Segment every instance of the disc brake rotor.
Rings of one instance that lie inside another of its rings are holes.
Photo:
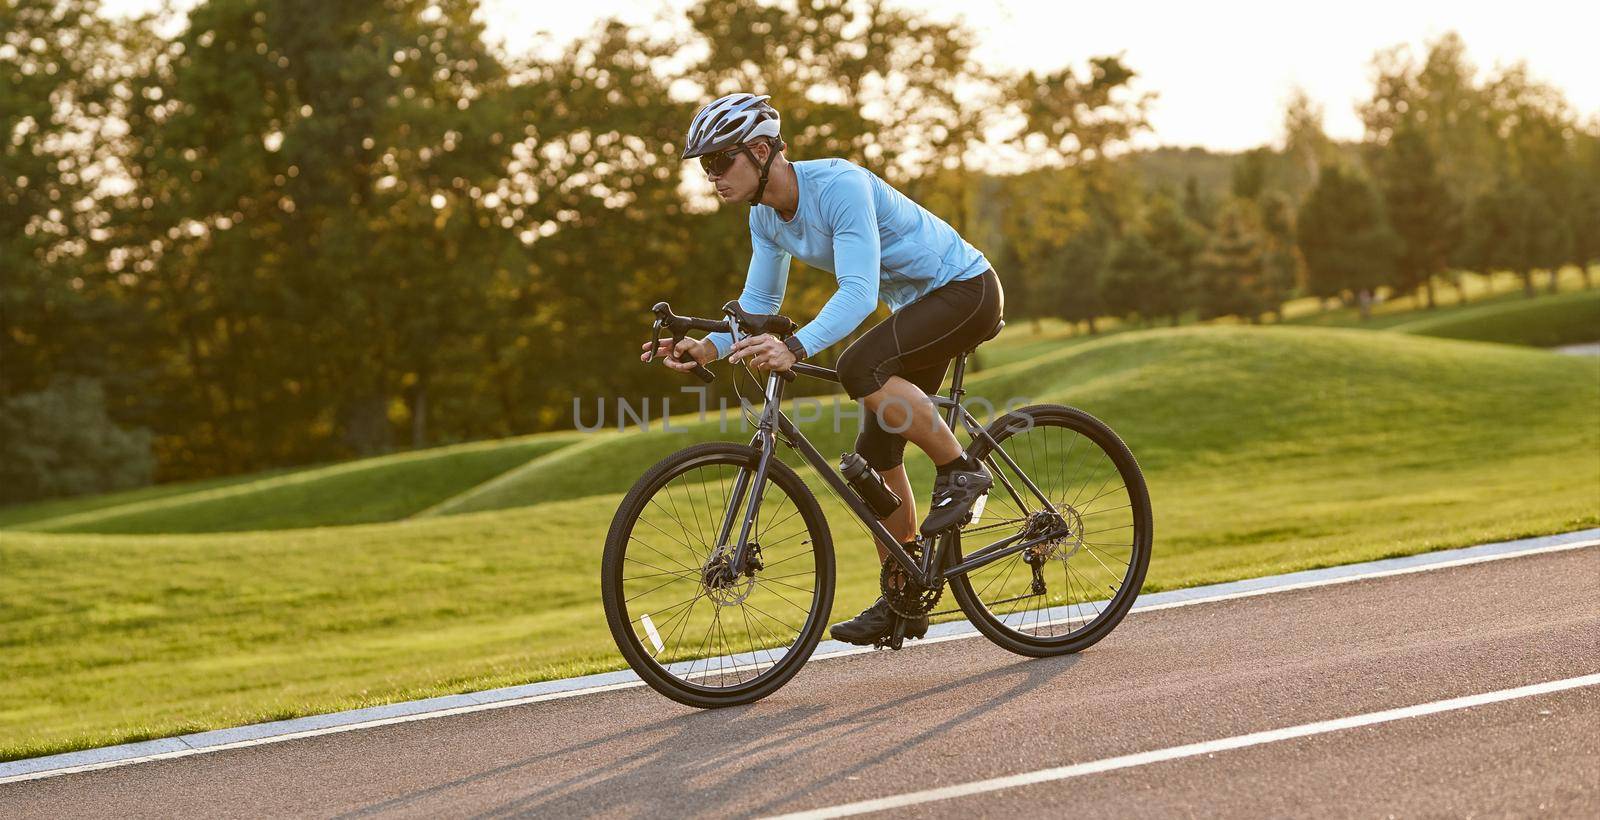
[[[701,576],[703,590],[708,598],[719,607],[727,607],[743,603],[753,591],[755,584],[754,570],[760,569],[759,550],[753,542],[746,556],[752,570],[742,575],[733,573],[731,565],[732,551],[722,547],[717,548],[702,570]]]
[[[1083,546],[1084,527],[1080,513],[1070,506],[1064,506],[1054,514],[1042,511],[1034,514],[1028,525],[1029,530],[1036,536],[1056,530],[1066,530],[1061,535],[1038,544],[1028,550],[1030,558],[1039,561],[1058,560],[1066,564]]]

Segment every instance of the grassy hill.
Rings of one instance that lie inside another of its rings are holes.
[[[1497,342],[1538,347],[1555,347],[1561,345],[1600,341],[1600,290],[1552,295],[1530,300],[1498,301],[1492,304],[1466,306],[1438,316],[1424,316],[1391,326],[1390,331],[1448,338]]]
[[[5,526],[44,532],[183,533],[263,530],[392,521],[422,510],[519,465],[567,445],[579,437],[574,433],[554,433],[435,448],[353,461],[328,466],[215,481],[166,486],[96,498],[67,500],[14,509]]]
[[[1437,307],[1427,310],[1424,297],[1418,292],[1396,294],[1386,287],[1378,289],[1381,300],[1371,305],[1371,316],[1366,320],[1360,319],[1358,308],[1339,306],[1324,310],[1320,299],[1304,297],[1291,300],[1283,306],[1286,322],[1293,324],[1385,330],[1416,321],[1439,319],[1460,313],[1505,308],[1515,311],[1585,291],[1587,284],[1580,270],[1573,265],[1562,269],[1555,295],[1548,291],[1548,283],[1541,275],[1538,294],[1531,300],[1524,295],[1521,278],[1507,271],[1491,274],[1459,273],[1461,292],[1435,279]]]
[[[486,483],[447,480],[402,507],[448,513],[389,523],[266,532],[135,535],[6,532],[0,542],[0,650],[10,697],[0,703],[0,757],[13,757],[621,667],[606,630],[598,594],[598,561],[605,531],[622,493],[643,468],[689,440],[716,435],[715,420],[686,433],[630,432],[562,439],[532,439]],[[975,392],[1002,403],[1011,396],[1076,404],[1122,432],[1145,468],[1155,508],[1156,550],[1146,589],[1164,589],[1600,525],[1600,361],[1496,344],[1343,329],[1276,326],[1131,331],[1081,341],[985,370],[972,384]],[[876,575],[867,538],[830,500],[826,503],[840,559],[836,615],[852,614],[874,596]],[[269,487],[183,503],[193,511],[226,499],[268,498]],[[920,494],[929,487],[926,460],[910,460]],[[148,526],[179,508],[158,506],[137,513]],[[824,453],[849,441],[843,433],[825,437]],[[299,483],[346,480],[339,471]],[[443,461],[411,475],[426,480]]]

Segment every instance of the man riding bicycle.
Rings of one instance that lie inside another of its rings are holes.
[[[919,531],[927,538],[960,523],[993,481],[982,465],[967,459],[957,439],[925,396],[938,390],[952,358],[988,339],[1003,316],[1003,290],[987,259],[946,223],[862,167],[838,158],[790,162],[785,156],[778,112],[761,96],[735,92],[702,107],[691,122],[682,159],[699,158],[722,201],[750,203],[749,225],[753,251],[739,305],[750,313],[776,313],[781,306],[792,257],[835,274],[839,286],[815,318],[784,342],[768,334],[733,341],[726,332],[680,341],[665,362],[681,372],[725,356],[763,370],[782,371],[842,340],[872,314],[879,299],[889,306],[892,315],[857,339],[838,357],[837,372],[848,395],[868,408],[855,449],[904,502],[882,522],[889,533],[910,546],[918,535],[915,504],[902,459],[906,440],[916,443],[938,466],[930,512]],[[872,644],[892,630],[892,611],[882,598],[853,619],[830,627],[834,638],[856,644]],[[906,636],[921,638],[927,630],[927,618],[906,624]],[[878,544],[880,562],[888,555],[884,545]]]

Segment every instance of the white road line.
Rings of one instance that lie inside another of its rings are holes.
[[[1600,539],[1532,548],[1525,550],[1442,561],[1414,566],[1368,572],[1333,578],[1279,585],[1219,595],[1140,607],[1136,604],[1132,611],[1152,611],[1217,601],[1240,599],[1264,594],[1312,588],[1349,582],[1402,575],[1438,569],[1456,567],[1530,555],[1592,547],[1600,545]]]
[[[1468,557],[1399,568],[1366,572],[1301,582],[1265,586],[1261,588],[1159,603],[1141,605],[1136,601],[1129,614],[1147,612],[1254,597],[1267,594],[1307,589],[1365,580],[1401,575],[1575,549],[1600,546],[1600,538],[1569,543],[1549,545],[1502,553]],[[960,632],[921,639],[905,645],[910,648],[982,636],[967,620],[948,622],[962,624],[964,628]],[[873,647],[860,647],[817,654],[810,660],[820,660],[868,653],[878,651]]]
[[[114,758],[103,757],[118,752],[115,746],[0,764],[0,784],[50,777],[292,740],[510,707],[643,686],[643,681],[636,680],[596,685],[543,694],[515,696],[479,703],[377,717],[366,717],[319,727],[292,730],[228,742],[189,746],[190,735],[165,739],[186,747]],[[1600,538],[1545,545],[1491,554],[1424,563],[1413,566],[1358,573],[1146,605],[1136,604],[1129,614],[1259,596],[1270,593],[1297,590],[1410,573],[1589,547],[1600,546]],[[980,633],[965,620],[936,625],[935,629],[960,623],[959,632],[926,638],[906,645],[910,648],[978,637]],[[875,652],[870,646],[817,653],[813,661]],[[386,709],[416,708],[412,702],[360,710],[367,716]],[[313,718],[338,720],[339,712]],[[1331,571],[1361,566],[1357,564],[1326,568]],[[56,767],[34,770],[32,766],[59,763]],[[253,727],[247,726],[230,731],[248,731]]]
[[[639,687],[644,685],[641,680],[553,693],[510,700],[470,705],[298,731],[213,745],[174,750],[129,758],[111,760],[0,778],[0,784],[45,778],[122,766],[151,761],[172,759],[318,736],[491,710],[567,698],[594,693]]]
[[[771,820],[811,820],[849,816],[968,796],[1208,754],[1462,709],[1600,684],[1600,673],[1583,676],[1284,728],[1013,775],[935,789],[781,815]]]

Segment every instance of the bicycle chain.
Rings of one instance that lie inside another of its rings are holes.
[[[904,618],[914,619],[923,617],[932,611],[942,595],[943,584],[928,588],[914,582],[893,558],[885,558],[880,573],[880,588],[885,599],[892,611]],[[908,554],[915,560],[920,560],[921,550],[908,548]]]

